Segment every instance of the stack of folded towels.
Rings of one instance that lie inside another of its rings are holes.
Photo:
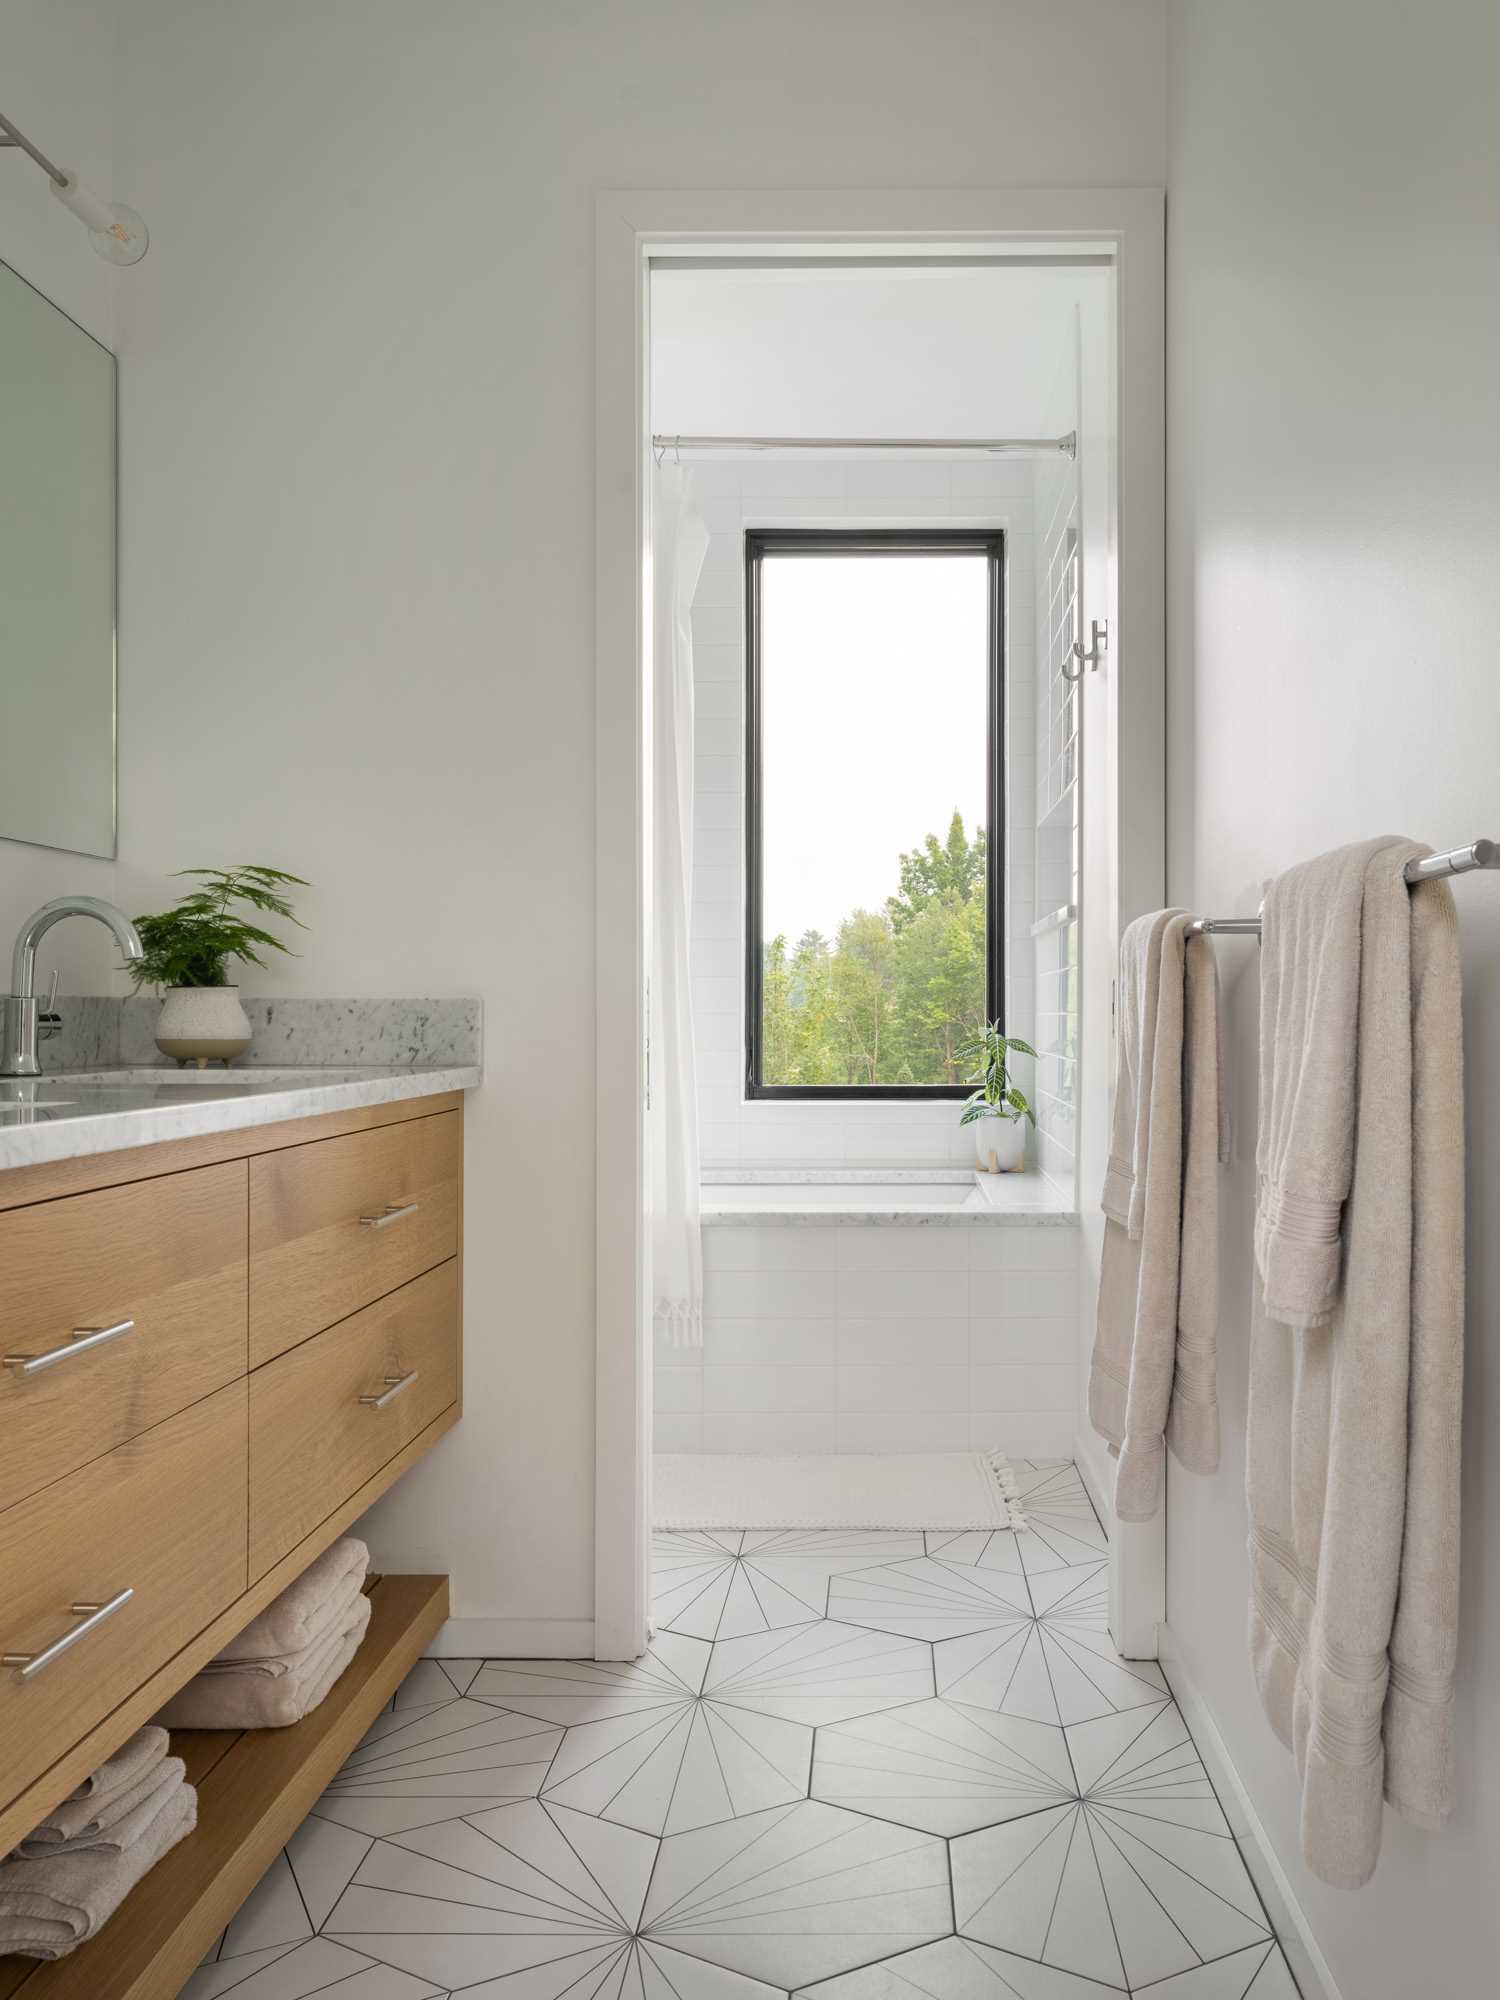
[[[164,1854],[195,1828],[198,1794],[185,1780],[184,1761],[168,1755],[167,1730],[153,1726],[140,1730],[45,1819],[0,1866],[0,1953],[50,1960],[64,1956],[98,1932],[126,1896]]]
[[[155,1719],[170,1729],[258,1729],[294,1725],[320,1704],[353,1658],[370,1620],[370,1599],[362,1592],[370,1558],[367,1546],[354,1538],[338,1540],[239,1634],[237,1638],[178,1692]]]

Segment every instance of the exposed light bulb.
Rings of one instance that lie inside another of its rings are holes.
[[[67,170],[64,181],[51,183],[53,194],[87,225],[92,246],[101,257],[120,265],[129,265],[139,262],[149,248],[149,233],[142,217],[133,209],[123,204],[103,202],[80,184],[76,173]]]
[[[145,255],[149,245],[149,234],[143,218],[132,208],[123,204],[110,204],[111,221],[107,229],[90,229],[90,241],[97,254],[111,262],[122,265],[136,264]]]

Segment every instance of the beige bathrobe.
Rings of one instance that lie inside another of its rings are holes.
[[[1252,1590],[1249,1644],[1267,1716],[1295,1754],[1302,1781],[1301,1839],[1306,1863],[1330,1884],[1354,1887],[1370,1878],[1379,1852],[1383,1798],[1423,1825],[1438,1825],[1452,1804],[1463,1314],[1463,1114],[1459,969],[1453,897],[1441,881],[1407,890],[1402,870],[1418,845],[1389,837],[1310,862],[1274,883],[1264,910],[1258,1199],[1247,1458]]]
[[[1118,993],[1117,1078],[1109,1166],[1101,1202],[1106,1216],[1095,1341],[1089,1383],[1089,1416],[1118,1459],[1114,1503],[1121,1520],[1149,1520],[1160,1504],[1166,1446],[1192,1471],[1216,1469],[1217,1163],[1229,1152],[1219,1060],[1217,978],[1210,939],[1187,937],[1188,915],[1164,910],[1135,921],[1122,938]]]

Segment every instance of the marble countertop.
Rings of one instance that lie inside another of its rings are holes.
[[[244,1129],[294,1118],[476,1088],[483,1075],[478,1065],[257,1066],[211,1071],[144,1066],[55,1072],[38,1079],[0,1079],[0,1169],[58,1161],[195,1136]]]

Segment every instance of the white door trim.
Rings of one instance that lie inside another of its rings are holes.
[[[1155,792],[1156,811],[1120,811],[1119,919],[1160,901],[1164,876],[1164,406],[1163,193],[1156,187],[976,190],[632,192],[602,194],[596,203],[596,1150],[595,1657],[634,1658],[646,1646],[649,1566],[650,1318],[646,1294],[643,1161],[644,999],[643,731],[648,440],[646,274],[652,250],[749,255],[772,244],[913,248],[1098,244],[1113,249],[1119,262],[1121,557],[1116,691],[1119,753],[1137,775],[1133,799]]]

